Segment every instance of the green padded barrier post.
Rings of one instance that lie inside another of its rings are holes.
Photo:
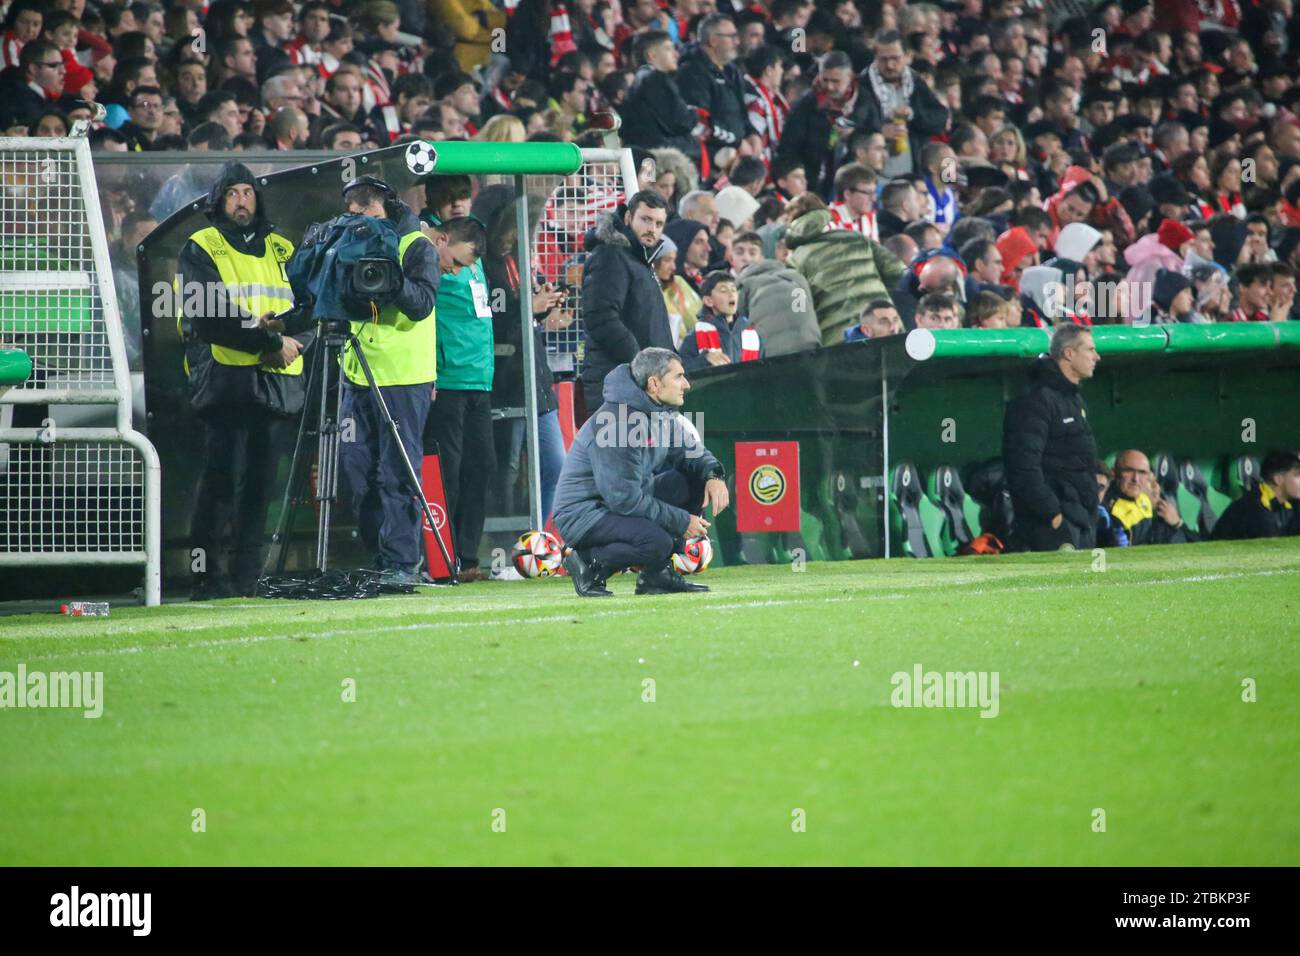
[[[22,384],[29,378],[32,372],[32,362],[30,357],[25,351],[12,349],[0,349],[0,386],[10,386]]]
[[[1202,325],[1178,325],[1169,327],[1169,352],[1233,351],[1242,350],[1269,350],[1283,346],[1300,348],[1300,328],[1292,328],[1286,323],[1218,323]]]
[[[435,173],[440,175],[459,174],[490,175],[522,175],[535,174],[568,175],[574,173],[582,166],[581,148],[571,143],[524,143],[507,145],[482,142],[439,141],[432,144],[436,151]]]
[[[913,360],[924,361],[934,358],[942,359],[997,356],[1031,358],[1047,352],[1050,345],[1051,329],[1015,328],[998,330],[967,329],[941,330],[916,329],[909,333],[905,341],[907,353]],[[1167,348],[1169,339],[1164,327],[1097,326],[1092,329],[1098,351],[1103,354],[1159,352]]]

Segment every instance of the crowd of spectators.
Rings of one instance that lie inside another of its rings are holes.
[[[807,314],[750,316],[772,355],[809,345],[810,315],[824,345],[871,335],[864,309],[882,297],[892,300],[905,330],[949,311],[917,310],[925,294],[951,294],[959,326],[1287,320],[1300,317],[1294,294],[1300,247],[1299,21],[1290,0],[1135,0],[1046,4],[1029,0],[858,3],[853,0],[507,0],[500,7],[486,0],[223,0],[93,4],[87,0],[14,0],[3,7],[0,128],[12,134],[63,135],[85,119],[95,149],[125,151],[367,149],[407,139],[562,140],[607,146],[609,112],[621,117],[620,141],[655,161],[649,181],[667,198],[676,263],[657,270],[673,305],[678,344],[693,330],[702,279],[721,268],[736,277],[741,309],[787,267],[807,281]],[[202,189],[199,174],[187,168],[151,199],[149,214],[159,221]],[[704,224],[708,253],[681,247],[677,219]],[[761,250],[761,258],[741,261],[741,246]]]

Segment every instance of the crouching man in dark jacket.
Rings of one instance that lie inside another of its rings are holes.
[[[564,563],[579,596],[612,596],[605,586],[608,576],[623,568],[640,566],[636,594],[654,594],[709,590],[704,586],[689,583],[672,569],[671,558],[687,538],[706,536],[709,522],[700,515],[707,504],[715,516],[730,504],[723,467],[704,447],[692,424],[678,411],[690,386],[678,356],[668,349],[648,348],[637,353],[630,363],[617,366],[604,379],[603,404],[579,431],[567,455],[555,494],[553,522],[571,550]]]
[[[1094,548],[1096,539],[1097,487],[1094,471],[1096,444],[1078,385],[1092,376],[1099,359],[1090,330],[1072,323],[1055,328],[1048,357],[1038,359],[1029,372],[1030,389],[1007,405],[1003,433],[1003,460],[1016,520],[1013,537],[1019,546],[1038,551]]]

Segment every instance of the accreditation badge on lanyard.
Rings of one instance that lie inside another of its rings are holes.
[[[469,283],[473,299],[476,316],[480,318],[491,319],[492,315],[487,288],[484,283],[471,279]]]

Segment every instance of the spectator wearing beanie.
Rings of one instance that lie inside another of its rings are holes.
[[[718,192],[715,198],[717,212],[720,218],[732,224],[737,233],[751,232],[753,217],[760,207],[760,203],[751,193],[739,186],[730,185]]]
[[[1015,226],[999,236],[995,244],[1003,259],[1003,270],[1000,281],[1004,285],[1019,288],[1021,276],[1025,267],[1038,264],[1038,245],[1023,226]]]
[[[1101,232],[1085,223],[1077,222],[1065,226],[1058,235],[1054,250],[1055,256],[1084,263],[1091,277],[1097,270],[1096,256],[1094,252],[1102,240]]]
[[[1161,269],[1180,273],[1183,266],[1182,252],[1196,239],[1193,232],[1181,223],[1165,220],[1156,232],[1145,235],[1126,249],[1123,254],[1129,269],[1127,280],[1133,287],[1148,288]]]
[[[1179,272],[1161,269],[1156,274],[1153,284],[1152,302],[1149,314],[1151,324],[1170,324],[1194,321],[1194,294],[1191,281]]]

